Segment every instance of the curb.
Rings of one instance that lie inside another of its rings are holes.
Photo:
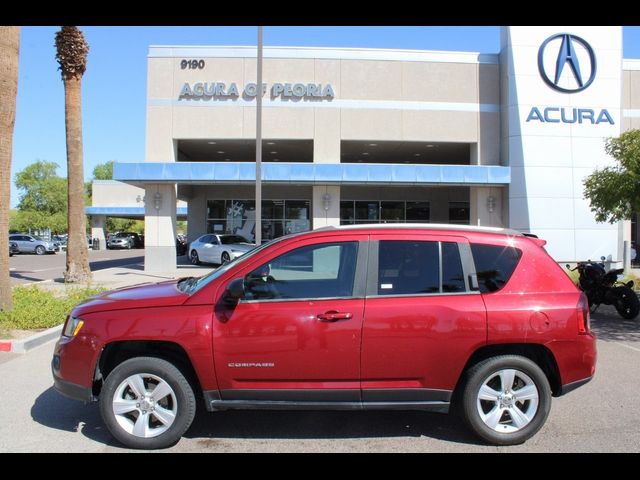
[[[16,353],[25,353],[37,347],[56,339],[60,336],[64,324],[61,324],[24,339],[16,340],[0,340],[0,351]]]

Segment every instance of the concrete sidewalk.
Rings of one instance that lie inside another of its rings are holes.
[[[66,285],[62,277],[35,283],[41,288],[56,291],[62,295],[67,288],[82,288],[86,286],[102,287],[108,290],[148,283],[152,283],[192,276],[197,277],[205,275],[215,269],[214,265],[206,266],[178,265],[177,269],[171,272],[155,273],[145,273],[141,265],[104,269],[92,272],[93,278],[91,284],[80,284]],[[0,340],[0,352],[25,353],[33,349],[56,339],[60,336],[62,325],[18,339]]]

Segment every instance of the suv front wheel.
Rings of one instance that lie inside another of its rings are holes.
[[[499,445],[511,445],[523,443],[530,438],[543,426],[550,411],[551,399],[551,391],[547,377],[537,364],[527,358],[513,355],[507,355],[489,358],[475,365],[468,371],[466,384],[463,391],[462,403],[464,418],[472,430],[480,437],[492,444]]]
[[[113,436],[127,447],[142,449],[153,449],[169,447],[177,442],[190,426],[195,415],[196,403],[193,390],[183,374],[172,364],[162,359],[153,357],[138,357],[127,360],[115,368],[105,380],[100,397],[100,409],[103,420]]]

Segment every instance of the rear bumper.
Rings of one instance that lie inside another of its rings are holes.
[[[558,396],[564,395],[584,385],[590,381],[592,380],[593,376],[590,376],[590,377],[567,384],[561,386],[561,389]]]

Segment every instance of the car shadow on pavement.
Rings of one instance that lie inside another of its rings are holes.
[[[71,432],[80,432],[91,440],[107,445],[120,446],[113,438],[104,425],[96,404],[85,404],[81,402],[69,399],[56,392],[51,386],[37,397],[31,409],[31,416],[34,421],[46,427]]]
[[[619,316],[613,307],[604,305],[599,307],[597,311],[591,315],[591,326],[598,340],[607,341],[638,342],[640,345],[640,316],[632,320],[626,320]]]
[[[198,408],[196,418],[184,437],[201,440],[205,446],[208,441],[219,439],[341,439],[400,437],[424,437],[464,444],[485,445],[471,434],[461,420],[454,415],[450,415],[413,411],[264,411],[233,410],[210,413]]]

